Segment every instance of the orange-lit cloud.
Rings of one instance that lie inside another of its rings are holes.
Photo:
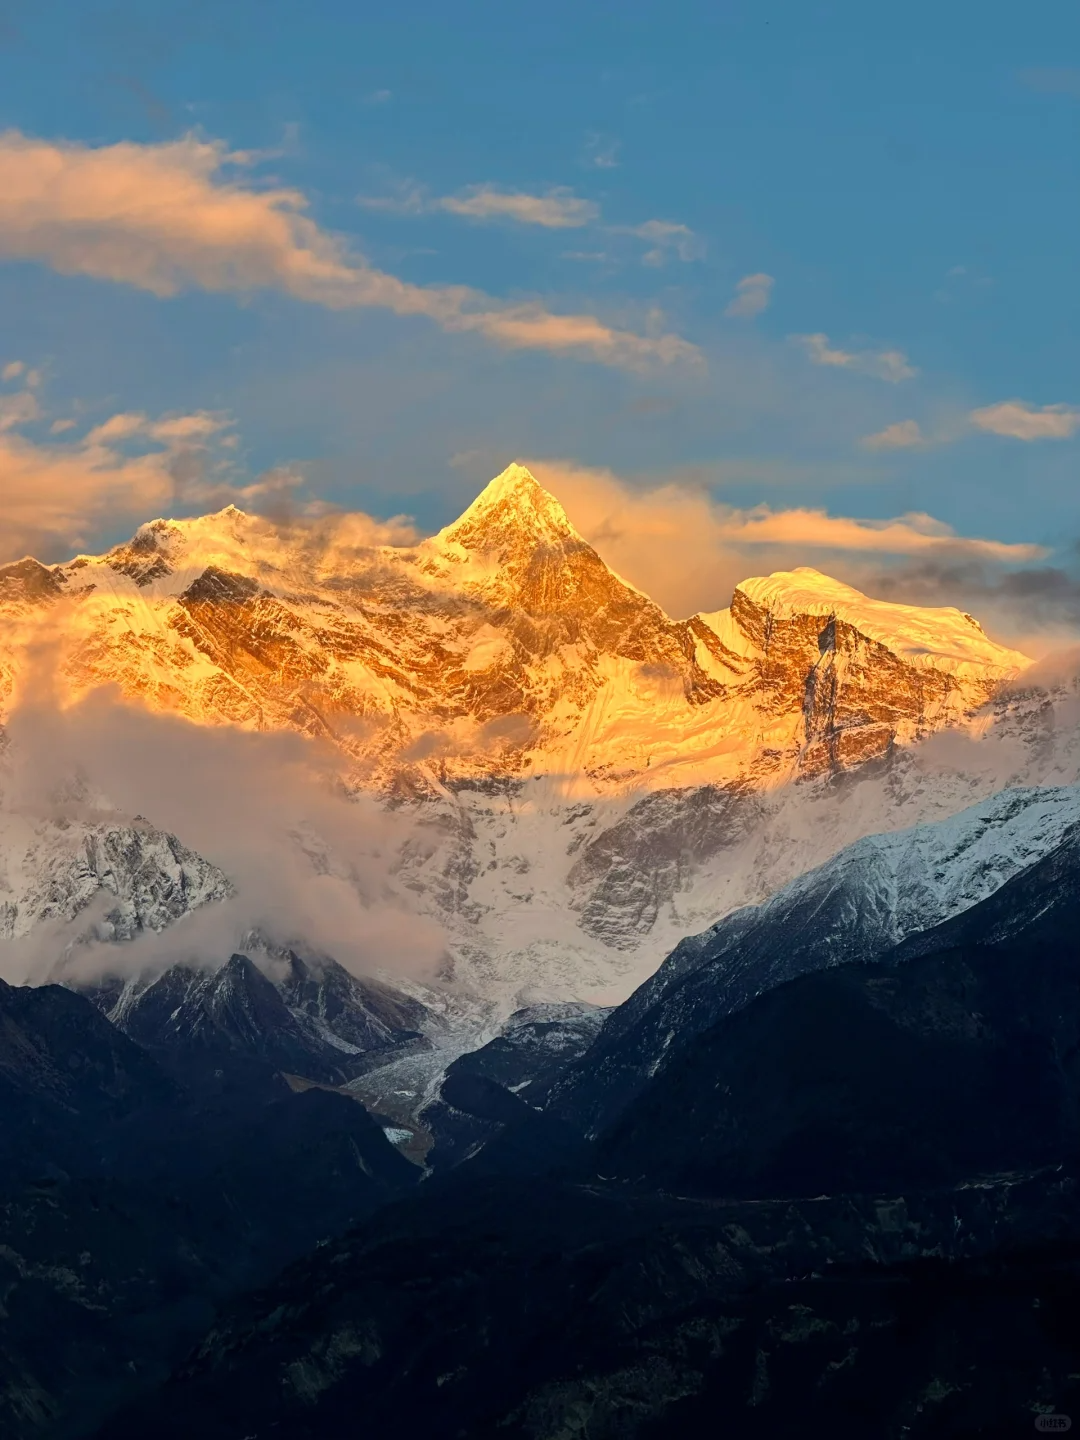
[[[575,195],[568,187],[554,187],[540,194],[521,191],[505,191],[493,185],[472,185],[455,195],[433,196],[420,184],[407,180],[396,183],[387,195],[359,195],[356,202],[367,210],[405,216],[420,216],[443,212],[478,221],[508,220],[516,223],[550,229],[579,228],[598,219],[600,212],[597,203]]]
[[[209,507],[235,498],[251,500],[300,482],[298,478],[272,474],[237,490],[205,462],[208,450],[218,439],[228,439],[226,418],[204,412],[153,419],[132,413],[114,416],[68,444],[56,439],[44,444],[18,432],[15,426],[40,418],[33,396],[10,426],[3,425],[4,408],[0,401],[0,486],[4,522],[0,535],[0,564],[31,554],[47,560],[83,547],[102,523],[129,519],[135,524],[165,511],[178,500]],[[28,391],[4,400],[26,400]]]
[[[674,335],[644,336],[609,326],[593,315],[554,315],[538,303],[505,305],[467,286],[416,286],[375,268],[309,217],[305,197],[293,188],[257,188],[244,169],[251,157],[230,153],[222,143],[191,137],[152,146],[127,142],[96,148],[74,143],[40,141],[11,130],[0,137],[0,259],[41,261],[58,271],[129,284],[165,297],[192,287],[220,293],[273,289],[326,308],[376,307],[404,316],[424,316],[450,332],[472,332],[508,348],[546,350],[627,368],[701,360],[696,347]]]
[[[564,461],[528,461],[537,479],[560,498],[572,522],[618,573],[678,617],[726,606],[736,584],[749,576],[811,563],[855,584],[895,556],[997,565],[1030,563],[1046,554],[1040,547],[959,536],[941,522],[919,513],[882,520],[850,518],[802,507],[776,511],[766,506],[742,509],[717,503],[705,491],[671,483],[643,490],[628,485],[610,471],[584,468]]]

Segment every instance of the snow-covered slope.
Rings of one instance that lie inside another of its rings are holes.
[[[666,1060],[698,1034],[760,994],[801,974],[850,961],[876,960],[898,944],[965,912],[1064,846],[1075,847],[1080,834],[1080,786],[1007,790],[946,820],[892,833],[864,837],[820,866],[783,887],[760,905],[735,911],[704,932],[681,942],[656,972],[610,1018],[557,1103],[586,1125],[598,1125],[620,1108]]]
[[[231,887],[222,872],[170,835],[141,819],[129,820],[108,813],[93,817],[36,817],[0,811],[0,940],[21,940],[49,922],[70,923],[87,912],[87,934],[103,940],[130,940],[142,930],[159,931],[200,906],[227,898]]]
[[[281,525],[233,509],[192,520],[150,522],[116,550],[51,567],[27,560],[0,572],[0,712],[17,706],[44,652],[56,656],[53,690],[64,705],[107,684],[134,703],[208,727],[298,731],[332,745],[346,785],[388,802],[410,833],[391,858],[387,884],[445,930],[458,986],[505,1011],[536,1000],[621,1000],[682,935],[773,890],[862,835],[948,814],[1008,783],[1070,781],[1079,773],[1075,730],[1045,687],[1003,692],[1026,663],[959,612],[886,605],[807,569],[743,582],[726,610],[677,621],[610,570],[525,468],[509,466],[450,527],[414,546],[372,543],[371,528],[354,517]],[[956,739],[956,754],[933,751],[935,737]]]
[[[739,593],[777,618],[789,620],[802,616],[834,617],[854,627],[862,635],[881,644],[910,665],[983,680],[990,678],[1009,678],[1028,664],[1026,657],[990,641],[973,616],[950,607],[917,607],[875,600],[849,586],[806,566],[740,582]],[[729,610],[701,617],[721,634],[731,622]]]
[[[296,729],[332,739],[371,783],[388,784],[410,767],[428,782],[478,777],[559,775],[566,794],[750,780],[760,784],[832,770],[961,718],[1024,665],[1024,657],[996,645],[956,611],[917,611],[872,601],[809,570],[746,582],[727,611],[677,622],[611,571],[568,521],[562,507],[519,465],[493,481],[456,523],[413,548],[353,544],[346,523],[327,531],[278,526],[233,509],[191,521],[153,521],[113,552],[49,568],[23,562],[0,573],[9,705],[17,694],[31,643],[50,633],[59,650],[60,693],[69,699],[106,682],[151,706],[205,723]]]

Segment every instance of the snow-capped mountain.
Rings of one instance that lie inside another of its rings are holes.
[[[52,686],[66,704],[107,684],[131,702],[205,726],[300,732],[330,743],[347,788],[379,797],[409,829],[390,859],[385,887],[443,927],[458,985],[507,1012],[538,1000],[622,1000],[681,936],[773,891],[861,836],[948,815],[1010,783],[1066,783],[1080,774],[1077,734],[1045,687],[1017,688],[1026,657],[995,643],[962,611],[883,604],[807,568],[742,582],[727,609],[678,621],[614,573],[524,467],[512,465],[450,527],[413,546],[371,544],[370,529],[352,518],[280,525],[230,509],[200,519],[150,522],[114,551],[49,567],[30,560],[0,570],[0,707],[17,708],[46,639],[57,662]],[[942,735],[956,738],[956,753],[929,744]],[[319,862],[333,868],[331,840]]]
[[[318,1083],[342,1084],[377,1063],[431,1047],[422,1030],[434,1021],[420,1002],[379,983],[354,977],[328,956],[308,961],[292,951],[276,951],[250,936],[261,966],[246,954],[235,954],[216,969],[174,965],[153,979],[139,975],[100,984],[87,993],[118,1029],[182,1071],[205,1063],[207,1056],[248,1066],[259,1061],[273,1069]]]
[[[978,906],[1060,851],[1074,871],[1080,838],[1080,786],[1058,788],[1007,790],[946,820],[893,833],[865,837],[775,893],[762,904],[733,912],[703,933],[683,940],[653,975],[609,1019],[578,1067],[557,1088],[556,1108],[590,1129],[604,1124],[697,1036],[760,995],[804,974],[854,961],[874,961],[893,952],[903,941],[905,953],[917,954],[921,933],[940,937],[944,926]],[[1014,896],[1010,909],[1016,926],[1030,918]]]
[[[25,641],[63,613],[63,688],[70,697],[107,682],[151,705],[204,723],[289,728],[330,737],[373,779],[388,783],[411,762],[442,782],[484,776],[561,775],[567,788],[590,796],[638,780],[652,788],[820,773],[875,754],[963,716],[1027,664],[1024,656],[991,642],[969,615],[877,603],[808,569],[747,581],[737,589],[730,609],[677,622],[611,571],[527,470],[516,464],[494,480],[455,524],[413,548],[352,545],[347,524],[326,531],[282,528],[232,508],[192,521],[153,521],[111,553],[47,568],[25,561],[0,573],[0,587],[10,638],[4,645],[9,692],[17,687]]]
[[[178,841],[141,818],[130,820],[107,813],[40,817],[0,810],[0,940],[22,939],[48,923],[70,923],[92,908],[94,915],[87,931],[100,940],[129,940],[143,930],[159,931],[198,907],[228,898],[232,888],[224,873]]]

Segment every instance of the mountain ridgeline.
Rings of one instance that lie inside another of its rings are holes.
[[[313,736],[348,816],[357,797],[387,820],[376,886],[313,823],[288,836],[290,863],[356,895],[437,924],[447,943],[438,975],[355,974],[304,936],[241,928],[222,953],[198,954],[199,924],[244,900],[242,879],[72,774],[39,802],[21,781],[18,725],[0,756],[0,941],[14,958],[46,954],[55,985],[0,984],[0,1429],[19,1440],[266,1440],[421,1434],[475,1440],[625,1440],[814,1435],[914,1440],[1030,1433],[1034,1416],[1080,1413],[1080,747],[1069,682],[1024,682],[1025,657],[994,643],[966,613],[884,604],[808,568],[743,581],[727,609],[677,620],[612,572],[528,470],[512,465],[448,528],[411,546],[375,545],[357,516],[279,525],[237,512],[148,524],[107,555],[0,570],[0,706],[19,715],[41,653],[56,655],[53,693],[73,718],[101,686],[197,740],[227,727]]]
[[[112,1419],[102,1435],[125,1440],[152,1425],[162,1434],[335,1436],[358,1412],[379,1429],[539,1439],[577,1432],[619,1437],[762,1435],[1000,1436],[1077,1404],[1080,1114],[1080,848],[1072,793],[1006,796],[943,833],[885,837],[883,865],[862,845],[847,859],[842,890],[820,874],[801,885],[817,905],[761,907],[746,964],[761,973],[696,1023],[667,1032],[663,1055],[613,1107],[602,1060],[633,1030],[634,1000],[570,1038],[567,1016],[520,1015],[499,1043],[455,1063],[437,1106],[442,1152],[434,1178],[322,1252],[287,1269],[267,1291],[227,1310],[165,1387]],[[805,933],[786,976],[778,971],[792,913],[816,916],[827,944],[815,954]],[[893,875],[896,922],[885,944],[877,905],[884,871]],[[928,876],[936,881],[943,918],[920,914],[916,902]],[[583,1131],[579,1097],[592,1081],[603,1098]],[[722,982],[723,958],[705,956],[711,937],[698,947],[698,967]]]
[[[113,551],[47,567],[28,560],[0,571],[0,721],[39,695],[41,656],[54,657],[48,691],[75,718],[81,701],[105,691],[146,714],[145,747],[156,744],[153,717],[188,721],[197,735],[229,727],[316,737],[339,771],[344,789],[391,808],[403,826],[382,887],[393,906],[419,912],[444,930],[449,961],[463,988],[482,993],[505,1014],[532,1002],[623,1000],[682,936],[767,895],[861,836],[947,815],[1011,783],[1063,783],[1080,775],[1076,729],[1055,719],[1069,688],[1019,684],[1027,658],[991,640],[967,613],[879,602],[808,567],[742,581],[726,609],[676,619],[613,572],[526,468],[512,464],[444,531],[411,545],[374,544],[363,516],[277,523],[230,508],[198,519],[150,521]],[[89,909],[103,909],[93,935],[122,939],[167,925],[226,894],[231,880],[174,835],[135,851],[136,824],[96,794],[57,818],[55,800],[36,815],[0,806],[0,934],[29,938],[61,920],[81,942]],[[349,878],[324,836],[318,864]],[[952,749],[923,753],[941,731],[956,738]]]
[[[455,740],[444,756],[446,775],[545,773],[566,762],[568,742],[579,754],[578,768],[608,784],[657,765],[697,778],[732,779],[834,770],[960,717],[1026,664],[1025,657],[991,642],[966,614],[883,605],[809,569],[743,583],[728,610],[676,621],[613,573],[525,468],[515,465],[495,479],[455,524],[411,548],[357,544],[347,523],[282,528],[232,508],[194,521],[153,521],[109,554],[45,568],[28,561],[0,570],[0,605],[9,624],[1,663],[9,702],[22,667],[22,648],[59,604],[70,636],[63,660],[62,686],[73,696],[106,682],[149,705],[204,723],[295,729],[327,736],[388,783],[410,745],[438,728]],[[369,738],[356,737],[356,719],[370,721]],[[742,743],[717,748],[737,732]]]

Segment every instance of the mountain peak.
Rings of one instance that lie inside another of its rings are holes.
[[[854,588],[807,566],[741,581],[736,592],[775,617],[785,619],[797,616],[835,617],[847,622],[866,636],[882,644],[909,663],[962,675],[980,674],[997,679],[1009,678],[1030,665],[1029,657],[991,641],[974,618],[954,607],[921,607],[874,599]]]
[[[580,542],[581,538],[570,523],[560,502],[539,483],[525,466],[513,463],[491,481],[460,517],[436,537],[442,541],[472,551],[503,551],[526,537],[530,544],[561,544],[568,540]]]

